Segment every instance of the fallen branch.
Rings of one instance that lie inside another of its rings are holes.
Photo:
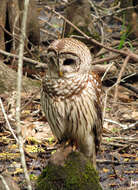
[[[138,94],[138,88],[136,88],[130,85],[125,83],[123,83],[119,84],[126,88],[132,91],[137,94]]]
[[[138,126],[138,121],[136,121],[136,122],[127,126],[125,127],[127,128],[122,129],[121,132],[131,129],[137,126]]]
[[[33,64],[36,65],[38,66],[36,67],[40,67],[47,68],[47,65],[48,64],[44,63],[37,61],[31,59],[26,57],[23,57],[23,60]],[[0,53],[4,55],[18,59],[19,59],[19,56],[15,54],[9,53],[1,49],[0,48]]]
[[[9,122],[8,117],[5,111],[1,98],[0,99],[0,103],[2,111],[3,114],[7,124],[10,131],[17,143],[18,143],[18,140]]]
[[[120,55],[115,55],[105,58],[94,61],[93,60],[91,64],[93,65],[101,63],[107,62],[114,59],[118,58]]]
[[[123,131],[131,129],[137,125],[138,125],[138,121],[135,122],[135,123],[128,125],[124,125],[116,121],[109,119],[104,118],[104,121],[112,123],[118,125],[124,129],[120,130]]]
[[[49,35],[55,38],[56,38],[58,37],[54,34],[49,32],[45,29],[40,29],[40,31],[41,31],[47,35]]]
[[[104,75],[103,76],[101,80],[103,80],[103,79],[107,73],[110,74],[108,73],[113,74],[117,71],[117,68],[114,66],[112,65],[115,63],[110,63],[112,64],[102,65],[99,64],[95,65],[91,65],[91,71],[96,72],[100,75]]]
[[[127,125],[124,125],[116,121],[109,119],[104,118],[104,121],[112,123],[118,125],[124,129],[128,128],[127,127]]]
[[[100,164],[109,164],[122,165],[134,164],[138,164],[138,161],[124,162],[115,161],[109,160],[96,159],[96,162]]]
[[[111,137],[111,140],[121,140],[129,142],[133,142],[138,143],[138,141],[137,137],[133,138],[135,137],[122,136],[124,137]],[[106,139],[105,137],[104,139]]]
[[[115,69],[114,68],[116,67],[113,67],[114,63],[110,64],[108,64],[103,76],[102,76],[101,80],[102,82],[107,73],[109,73],[109,71],[113,73],[114,71],[115,73]],[[111,69],[112,67],[112,71]]]
[[[125,146],[125,144],[123,144],[112,142],[107,141],[109,142],[105,141],[101,142],[103,143],[102,144],[110,146],[108,145],[110,145],[114,147],[120,147],[118,148],[122,147],[121,148]],[[105,139],[106,141],[106,138],[103,138],[103,140]],[[108,137],[108,139],[109,139],[109,138]]]

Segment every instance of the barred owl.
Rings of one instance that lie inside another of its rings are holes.
[[[48,47],[47,54],[47,58],[48,70],[42,81],[41,102],[44,113],[53,133],[59,141],[72,141],[77,147],[80,152],[84,153],[84,155],[90,158],[94,166],[96,166],[96,153],[99,147],[101,141],[102,129],[102,115],[101,92],[101,85],[100,81],[98,77],[95,73],[91,72],[91,60],[92,60],[90,52],[86,45],[79,41],[75,39],[71,38],[65,38],[56,40]]]

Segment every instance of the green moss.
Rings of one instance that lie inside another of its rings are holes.
[[[59,190],[61,186],[65,185],[64,184],[65,173],[64,169],[60,166],[56,166],[52,164],[48,164],[48,166],[44,169],[42,173],[38,179],[37,189],[42,190]],[[63,189],[62,187],[61,189]]]
[[[51,164],[48,164],[38,179],[37,186],[36,190],[87,190],[102,190],[100,185],[99,184],[99,180],[98,175],[97,173],[88,159],[83,156],[79,153],[74,152],[70,154],[65,162],[64,166],[59,166]]]

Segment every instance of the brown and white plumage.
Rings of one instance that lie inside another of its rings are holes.
[[[54,41],[49,47],[47,52],[48,62],[48,71],[44,77],[42,83],[41,101],[43,110],[53,133],[57,138],[59,140],[70,140],[74,142],[78,145],[78,149],[82,152],[88,157],[92,159],[94,165],[96,165],[96,152],[99,148],[101,140],[102,130],[102,116],[101,93],[101,87],[100,81],[96,74],[91,72],[91,55],[89,50],[86,45],[79,41],[71,38],[65,38]]]

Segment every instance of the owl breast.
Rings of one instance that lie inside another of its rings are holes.
[[[93,130],[95,130],[96,126],[101,126],[102,115],[101,114],[100,107],[97,108],[97,102],[99,101],[97,98],[97,93],[95,90],[95,84],[91,81],[94,81],[92,75],[87,74],[83,76],[80,76],[79,80],[77,76],[76,80],[74,79],[65,81],[59,80],[58,81],[45,79],[44,82],[42,91],[41,100],[43,107],[44,112],[54,135],[56,136],[58,140],[62,140],[62,138],[67,139],[71,139],[79,144],[84,144],[85,137],[91,135]],[[96,139],[101,138],[97,135]],[[96,142],[100,141],[100,139]]]
[[[88,74],[84,75],[78,75],[80,76],[69,78],[71,79],[59,78],[60,79],[45,77],[47,78],[43,79],[42,85],[43,87],[43,91],[45,91],[48,95],[56,100],[60,100],[64,99],[68,97],[68,98],[79,93],[85,88],[88,78]]]

